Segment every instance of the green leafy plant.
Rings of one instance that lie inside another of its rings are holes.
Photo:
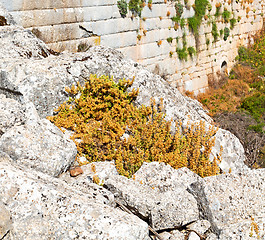
[[[226,9],[225,8],[222,14],[223,20],[224,18],[225,23],[228,23],[231,16],[231,12]]]
[[[178,3],[175,3],[176,16],[179,20],[180,19],[183,12],[184,11],[184,7],[181,3],[177,2]]]
[[[214,38],[214,42],[216,42],[219,36],[218,29],[217,30],[217,25],[214,21],[212,24],[212,32],[211,30],[212,35]]]
[[[188,48],[184,47],[182,48],[177,48],[176,51],[178,55],[178,57],[180,60],[184,60],[187,61],[188,54],[187,49]]]
[[[167,40],[168,43],[172,43],[173,39],[172,37],[168,37]]]
[[[119,11],[120,14],[123,18],[126,17],[126,16],[128,12],[127,8],[128,8],[127,2],[125,0],[121,0],[117,2],[117,4]]]
[[[174,22],[177,23],[178,23],[180,19],[178,17],[174,16],[170,19]]]
[[[183,29],[185,27],[186,21],[185,19],[181,19],[180,22],[180,27]]]
[[[141,17],[141,13],[143,8],[143,6],[145,2],[145,0],[130,0],[129,3],[129,9],[132,13],[137,15]]]
[[[196,51],[194,47],[188,47],[188,49],[187,49],[190,56],[191,57],[193,57],[196,53]]]
[[[233,19],[230,19],[230,29],[233,30],[236,24],[237,20],[235,18],[231,18]]]
[[[196,41],[196,45],[197,47],[198,43],[199,28],[201,24],[202,20],[206,13],[206,10],[209,4],[208,0],[195,0],[195,4],[194,7],[195,13],[194,17],[190,18],[188,18],[188,24],[190,29],[193,33],[195,37]]]
[[[221,14],[221,3],[216,3],[215,7],[216,5],[216,8],[215,17],[219,17]]]
[[[184,32],[182,38],[183,47],[186,47],[187,45],[186,32]]]
[[[229,28],[225,27],[224,30],[224,40],[226,41],[228,38],[230,34],[230,32]]]

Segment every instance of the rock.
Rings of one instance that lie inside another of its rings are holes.
[[[3,6],[1,2],[0,4],[0,26],[11,25],[12,25],[16,24],[14,20],[13,19],[13,18]]]
[[[0,137],[0,150],[7,153],[11,158],[19,164],[22,164],[53,176],[57,176],[68,169],[74,161],[77,152],[75,144],[71,141],[65,138],[62,132],[55,126],[47,120],[45,118],[39,122],[37,122],[32,125],[15,126]]]
[[[111,206],[115,206],[116,204],[114,201],[114,195],[109,191],[104,188],[99,186],[103,184],[106,179],[113,175],[118,175],[117,171],[113,162],[94,162],[96,163],[91,163],[87,165],[81,166],[80,168],[83,173],[79,175],[74,178],[70,176],[68,172],[63,173],[58,177],[72,187],[86,193],[94,194],[93,195],[95,199]],[[94,176],[97,176],[99,180],[99,185],[94,183]],[[92,168],[93,164],[95,166]]]
[[[85,165],[82,165],[80,168],[83,174],[78,176],[73,182],[71,178],[70,178],[67,172],[61,175],[60,174],[60,178],[69,183],[76,182],[74,183],[89,182],[89,183],[93,182],[93,176],[97,176],[99,180],[99,184],[101,185],[110,177],[119,175],[117,171],[115,166],[114,161],[102,161],[104,162],[99,162],[89,163]]]
[[[8,234],[9,232],[12,228],[12,224],[11,215],[9,211],[6,208],[2,201],[0,201],[0,239],[4,239]]]
[[[178,231],[178,230],[174,230],[170,232],[163,232],[159,234],[163,239],[164,240],[184,240],[185,238],[184,234]]]
[[[216,235],[212,233],[211,233],[207,236],[206,240],[217,240],[218,239]]]
[[[81,174],[83,174],[83,169],[82,171],[81,167],[75,167],[71,169],[70,170],[70,176],[72,177],[76,177]]]
[[[51,54],[45,43],[39,39],[32,33],[30,31],[18,26],[13,25],[9,26],[0,27],[0,45],[6,47],[0,48],[0,59],[4,61],[12,60],[17,59],[42,59],[47,57]]]
[[[128,179],[122,176],[112,176],[104,183],[104,187],[111,191],[118,200],[141,218],[148,222],[156,230],[160,230],[180,227],[193,221],[198,220],[198,214],[197,203],[193,197],[188,193],[184,187],[172,190],[168,190],[164,192],[160,192],[157,190],[145,185],[131,179]]]
[[[196,233],[192,232],[189,234],[188,240],[200,240],[201,239]]]
[[[15,100],[11,99],[5,97],[5,95],[0,94],[0,136],[6,132],[9,129],[14,126],[17,126],[22,125],[25,123],[26,119],[25,113],[25,109],[20,103]]]
[[[88,239],[101,240],[105,239],[116,240],[122,240],[124,239],[133,240],[137,239],[142,240],[148,240],[148,225],[144,222],[132,214],[128,214],[118,209],[115,209],[94,199],[94,193],[84,193],[66,184],[63,181],[33,170],[28,170],[25,168],[18,168],[9,163],[0,162],[0,197],[12,215],[13,227],[12,234],[14,239],[25,239],[26,235],[28,240],[43,239]]]
[[[169,165],[164,163],[154,162],[148,163],[144,162],[140,169],[135,173],[135,180],[138,182],[142,182],[142,184],[146,185],[152,188],[158,189],[161,193],[169,190],[173,190],[179,188],[186,188],[192,183],[197,181],[202,178],[187,168],[186,167],[182,168],[176,170]]]
[[[246,170],[249,168],[244,164],[245,158],[245,154],[244,149],[238,138],[233,134],[228,131],[221,129],[219,129],[216,134],[215,137],[215,145],[212,149],[212,155],[211,157],[215,156],[220,153],[220,151],[221,145],[223,150],[222,155],[222,161],[219,165],[223,172],[227,173],[230,172],[241,172]]]
[[[199,220],[187,226],[187,228],[193,230],[197,232],[201,235],[205,235],[203,234],[211,227],[211,223],[209,221],[205,220]]]
[[[225,174],[204,178],[203,181],[191,184],[190,191],[198,201],[198,205],[200,209],[200,216],[204,219],[208,220],[211,224],[211,228],[213,232],[222,239],[236,239],[240,236],[244,239],[248,239],[251,229],[251,224],[255,224],[259,226],[261,239],[265,237],[265,231],[263,227],[265,220],[265,194],[265,169],[258,169],[236,174],[237,173]],[[250,220],[253,216],[254,221]]]
[[[9,155],[4,152],[0,151],[0,162],[12,162],[13,161],[10,157]]]

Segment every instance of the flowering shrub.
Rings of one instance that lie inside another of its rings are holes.
[[[163,112],[162,100],[158,105],[153,101],[150,107],[142,106],[138,108],[134,106],[133,101],[138,94],[138,90],[133,89],[131,93],[125,91],[134,82],[127,80],[120,80],[117,84],[111,79],[105,76],[98,77],[92,74],[83,87],[79,84],[66,89],[70,96],[69,101],[63,104],[56,110],[58,114],[48,118],[60,128],[65,128],[74,131],[72,138],[75,142],[77,146],[79,156],[85,156],[88,162],[114,160],[119,173],[125,176],[130,177],[139,169],[144,161],[149,162],[156,161],[168,163],[174,168],[187,167],[198,174],[203,177],[220,173],[217,163],[221,159],[214,159],[211,163],[209,160],[211,149],[214,144],[215,140],[212,136],[217,132],[214,126],[206,131],[204,123],[192,124],[187,128],[182,129],[181,123],[177,123],[175,129],[177,130],[173,136],[170,132],[172,123],[166,120]]]

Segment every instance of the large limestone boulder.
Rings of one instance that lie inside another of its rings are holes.
[[[43,119],[30,125],[27,124],[19,126],[15,126],[3,134],[0,139],[0,150],[6,153],[16,162],[46,173],[52,176],[57,176],[68,169],[70,165],[74,162],[77,151],[74,142],[66,138],[62,132],[54,125],[47,120]]]
[[[24,106],[15,100],[6,98],[4,94],[0,94],[0,136],[13,126],[18,126],[24,124],[26,121],[25,110]]]
[[[100,201],[94,199],[95,191],[84,193],[79,190],[69,186],[61,180],[49,176],[33,170],[28,170],[24,168],[18,168],[7,162],[0,160],[0,196],[8,211],[12,214],[13,228],[11,232],[12,239],[27,239],[31,240],[40,239],[88,239],[101,240],[105,239],[114,240],[121,240],[125,239],[132,240],[146,240],[150,239],[148,235],[148,225],[137,217],[106,205]]]
[[[47,47],[45,43],[39,39],[31,32],[21,27],[14,25],[6,26],[0,27],[0,40],[1,46],[5,46],[0,48],[0,59],[7,61],[7,60],[22,59],[42,59],[49,56],[50,52]],[[1,12],[0,15],[1,17]]]
[[[230,239],[234,240],[239,239],[248,239],[251,235],[257,238],[257,234],[254,229],[254,225],[258,230],[260,239],[265,238],[265,231],[264,227],[265,219],[265,169],[258,169],[256,170],[247,171],[237,174],[225,174],[204,178],[203,181],[199,181],[190,185],[189,190],[194,196],[200,205],[200,212],[202,217],[210,222],[214,231],[214,233],[222,239]]]
[[[199,213],[196,200],[186,189],[185,185],[180,183],[176,183],[177,187],[173,188],[165,188],[162,182],[160,187],[157,181],[158,186],[152,185],[152,187],[148,186],[146,182],[138,181],[135,176],[135,180],[126,178],[122,176],[112,176],[104,183],[104,187],[111,191],[117,199],[131,210],[138,216],[146,221],[148,221],[155,230],[159,230],[179,228],[187,224],[199,219]],[[168,167],[162,164],[161,171]],[[186,175],[187,181],[191,181],[188,174]],[[175,181],[179,175],[177,173],[174,177]],[[175,172],[179,171],[173,169]]]

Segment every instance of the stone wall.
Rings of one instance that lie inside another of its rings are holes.
[[[92,44],[108,46],[119,50],[127,56],[146,66],[149,70],[154,71],[165,77],[170,84],[177,87],[181,90],[188,90],[197,93],[206,89],[211,81],[218,81],[219,76],[229,71],[237,54],[237,48],[241,45],[246,45],[253,40],[251,36],[261,29],[263,25],[263,15],[264,9],[263,0],[225,0],[221,2],[217,0],[208,1],[213,6],[208,8],[199,30],[199,35],[195,40],[194,33],[188,28],[187,19],[194,16],[194,0],[179,0],[185,8],[181,16],[182,20],[177,24],[170,18],[176,16],[175,1],[163,0],[153,0],[151,9],[146,5],[141,13],[141,17],[135,16],[129,11],[124,18],[120,15],[116,0],[0,0],[13,16],[17,23],[31,30],[54,50],[59,51],[67,50],[72,51],[85,50],[87,45]],[[197,50],[194,56],[187,56],[187,60],[180,60],[176,49],[183,50],[183,43],[185,48],[192,47]],[[218,33],[226,28],[231,32],[225,42],[223,33],[215,42],[212,32],[214,22],[216,24]],[[227,24],[222,14],[225,8],[231,13],[230,19]],[[230,29],[231,19],[235,19],[236,23],[234,28]],[[219,5],[221,14],[219,17],[214,16]]]

